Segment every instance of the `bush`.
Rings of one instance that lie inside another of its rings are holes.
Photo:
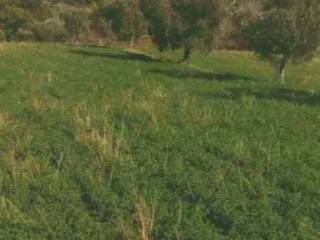
[[[66,34],[68,40],[74,42],[80,41],[81,37],[87,35],[89,31],[89,25],[90,25],[89,21],[90,13],[88,10],[84,9],[80,9],[72,8],[73,9],[69,9],[62,14],[63,19],[65,24]]]
[[[35,40],[35,35],[33,31],[26,29],[19,29],[17,35],[17,39],[20,41],[30,41]]]
[[[117,37],[115,35],[112,31],[111,24],[101,17],[97,16],[99,17],[94,18],[91,23],[90,26],[90,31],[85,40],[89,43],[91,44],[103,46],[110,46],[115,42],[117,41]]]
[[[2,30],[0,30],[0,41],[5,41],[6,40],[6,36],[4,31]]]
[[[64,22],[62,21],[58,18],[52,18],[46,20],[42,22],[37,23],[35,26],[35,34],[37,39],[43,41],[63,41],[66,37],[66,31],[64,26]]]

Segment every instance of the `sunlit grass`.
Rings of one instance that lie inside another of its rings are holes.
[[[288,72],[288,85],[280,85],[274,78],[274,70],[270,65],[257,59],[252,53],[225,51],[217,51],[207,55],[195,51],[190,65],[175,64],[181,53],[164,53],[160,59],[116,49],[77,47],[49,44],[0,44],[0,239],[129,239],[318,239],[320,230],[319,219],[320,185],[320,76],[319,59],[297,66],[291,65]]]

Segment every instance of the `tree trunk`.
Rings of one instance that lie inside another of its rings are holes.
[[[133,35],[130,40],[130,48],[133,49],[135,45],[135,41],[136,43],[135,38]]]
[[[192,48],[191,44],[190,43],[186,43],[185,45],[184,43],[184,55],[181,61],[181,63],[184,63],[189,62],[191,56]]]
[[[286,82],[286,70],[287,62],[286,58],[283,58],[280,63],[279,70],[279,75],[278,80],[279,80],[281,84],[285,84]]]

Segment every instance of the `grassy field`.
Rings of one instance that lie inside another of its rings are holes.
[[[193,56],[192,65],[179,65],[174,62],[180,53],[168,53],[161,61],[142,55],[130,53],[123,50],[55,45],[5,44],[0,46],[0,239],[39,240],[135,239],[146,240],[213,240],[217,239],[270,240],[315,240],[320,238],[320,58],[302,66],[290,66],[287,85],[281,86],[273,78],[273,70],[268,64],[258,61],[251,53],[217,52],[209,56],[197,53]]]

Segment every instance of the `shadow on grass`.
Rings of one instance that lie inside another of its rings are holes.
[[[75,180],[79,186],[81,193],[81,200],[84,206],[88,213],[88,215],[98,222],[101,223],[105,223],[110,221],[111,220],[110,216],[112,215],[110,211],[108,210],[106,205],[100,199],[93,195],[84,178],[79,177],[81,176],[76,176]]]
[[[216,73],[208,71],[189,68],[187,69],[174,69],[176,70],[170,69],[151,69],[150,72],[156,74],[162,75],[167,77],[181,79],[194,79],[198,80],[217,81],[225,81],[246,80],[254,80],[253,78],[236,74],[230,73]]]
[[[281,88],[257,89],[228,88],[225,93],[219,94],[207,94],[208,97],[217,98],[221,98],[234,100],[238,100],[244,96],[252,96],[258,99],[266,99],[280,101],[286,101],[291,103],[311,105],[320,105],[320,94],[314,92],[302,90],[295,89]],[[201,94],[202,96],[205,94]]]
[[[82,50],[78,49],[80,50],[71,50],[70,53],[75,54],[81,55],[87,57],[96,57],[107,58],[116,60],[127,61],[138,61],[147,63],[152,62],[160,62],[160,60],[153,58],[144,54],[127,52],[115,53],[105,52],[107,53],[101,53],[90,51]]]

